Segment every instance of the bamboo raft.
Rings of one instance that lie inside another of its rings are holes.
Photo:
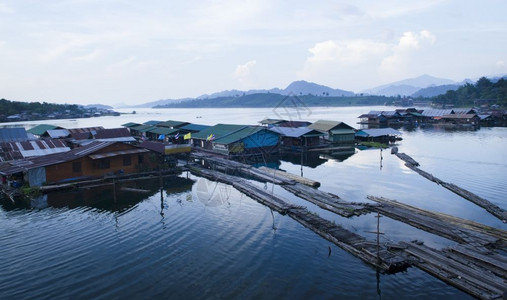
[[[406,154],[396,152],[395,155],[399,158],[405,161],[405,165],[409,168],[427,179],[436,183],[451,191],[465,199],[483,208],[491,214],[501,220],[502,222],[507,223],[507,211],[494,204],[487,200],[473,193],[454,184],[443,181],[436,177],[418,168],[419,164],[412,158]]]

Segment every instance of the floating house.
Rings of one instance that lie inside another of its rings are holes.
[[[462,125],[470,125],[477,126],[480,124],[481,118],[475,114],[447,114],[449,115],[444,115],[440,117],[441,122],[440,120],[439,124],[443,124]]]
[[[169,120],[167,121],[158,123],[158,124],[155,125],[158,127],[164,127],[173,129],[177,129],[190,123],[187,122],[171,120]]]
[[[21,178],[31,186],[39,186],[45,183],[56,183],[102,177],[109,174],[126,173],[135,173],[145,170],[149,170],[155,166],[149,156],[150,151],[146,149],[123,143],[117,142],[96,142],[65,152],[25,159],[6,162],[0,164],[0,175]]]
[[[396,142],[394,141],[399,140],[402,133],[392,128],[378,128],[374,129],[363,129],[356,132],[355,136],[358,141],[378,142],[386,144]]]
[[[268,129],[280,135],[280,145],[283,149],[297,151],[313,148],[322,147],[321,139],[325,134],[319,131],[305,127],[292,128],[290,127],[272,127]]]
[[[308,128],[324,133],[324,139],[334,144],[353,144],[355,140],[355,129],[347,124],[339,121],[319,120],[314,123],[308,126]]]
[[[192,143],[195,149],[198,149],[228,156],[233,155],[240,155],[270,153],[274,151],[278,146],[279,138],[278,134],[261,126],[254,126],[227,124],[217,124],[192,135]]]

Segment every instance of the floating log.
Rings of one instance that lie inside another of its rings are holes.
[[[445,251],[439,251],[414,242],[410,243],[400,242],[406,247],[403,251],[410,257],[413,257],[412,262],[415,266],[447,283],[456,287],[480,299],[502,299],[506,292],[504,279],[486,269],[484,269],[468,260],[455,260],[447,255]]]
[[[451,191],[465,199],[483,208],[491,214],[501,220],[502,222],[507,223],[507,211],[503,209],[489,201],[473,193],[454,184],[446,182],[422,170],[417,167],[419,164],[409,156],[403,153],[396,153],[394,154],[407,163],[404,165],[427,179],[436,183]]]
[[[265,167],[259,167],[258,170],[260,170],[269,174],[273,173],[275,177],[276,176],[284,177],[309,186],[314,187],[318,187],[320,186],[320,182],[313,180],[297,175],[293,174],[283,171]]]
[[[447,238],[463,244],[469,244],[480,250],[488,251],[485,246],[496,248],[501,248],[507,245],[507,231],[498,229],[474,222],[445,214],[423,210],[397,201],[388,199],[381,197],[367,196],[368,199],[382,204],[370,207],[371,211],[377,212],[415,227]]]

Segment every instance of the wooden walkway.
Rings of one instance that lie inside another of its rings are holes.
[[[477,195],[454,184],[443,181],[436,177],[418,168],[419,163],[405,153],[397,153],[396,151],[395,155],[399,158],[405,161],[405,165],[409,168],[427,179],[436,183],[453,192],[458,195],[483,208],[491,214],[501,220],[502,222],[507,223],[507,211],[494,204],[487,200]]]

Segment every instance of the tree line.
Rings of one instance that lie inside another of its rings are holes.
[[[485,77],[481,77],[475,84],[467,83],[456,90],[449,90],[444,94],[436,96],[431,99],[434,104],[442,105],[442,107],[446,105],[453,105],[457,107],[471,107],[477,105],[486,104],[491,105],[495,104],[506,109],[507,105],[507,80],[502,78],[495,82],[492,81]]]
[[[25,113],[31,113],[29,114],[37,113],[42,115],[46,115],[58,113],[66,113],[79,114],[85,112],[85,110],[79,106],[75,104],[56,104],[44,102],[26,102],[12,101],[1,98],[0,101],[0,114],[7,116],[20,114]]]

